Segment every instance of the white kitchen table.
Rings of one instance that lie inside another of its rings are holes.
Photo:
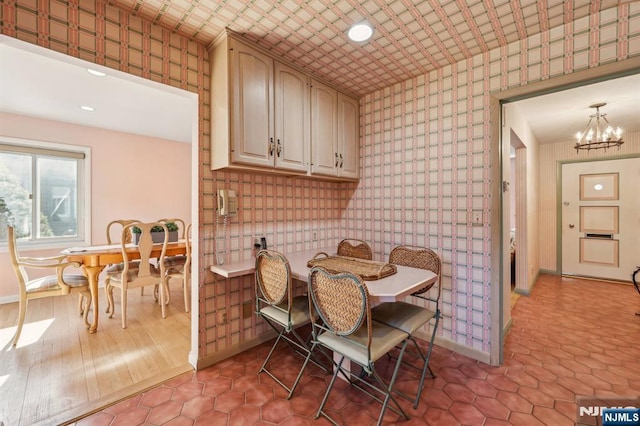
[[[437,276],[434,272],[422,269],[408,267],[396,264],[397,272],[389,276],[375,280],[365,280],[372,302],[376,303],[383,302],[396,301],[437,280]],[[301,251],[284,253],[290,264],[292,278],[302,281],[306,283],[310,269],[306,263],[319,252],[324,252],[330,255],[335,254],[335,248],[318,248]],[[216,274],[226,278],[248,275],[255,273],[255,258],[211,266],[210,270]]]

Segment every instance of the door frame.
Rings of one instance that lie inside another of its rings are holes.
[[[508,161],[509,155],[509,149],[504,147],[502,136],[503,111],[502,104],[550,93],[623,76],[637,74],[640,67],[640,57],[633,57],[628,59],[562,75],[505,90],[490,93],[489,106],[489,122],[490,156],[491,166],[490,203],[490,228],[498,231],[491,234],[499,238],[491,238],[490,248],[492,253],[497,254],[491,256],[490,308],[491,312],[490,345],[489,353],[491,365],[500,365],[503,360],[503,352],[505,335],[503,303],[503,268],[509,264],[508,260],[509,250],[503,243],[504,237],[504,225],[509,221],[504,216],[502,182],[506,179],[503,173],[504,161]]]
[[[562,223],[562,172],[562,165],[567,164],[593,162],[619,160],[635,158],[640,158],[640,153],[630,153],[621,155],[595,158],[568,160],[557,160],[556,177],[556,275],[562,275],[562,232],[563,228]]]
[[[515,214],[516,234],[516,245],[515,274],[510,273],[511,279],[515,284],[514,292],[520,294],[528,294],[529,286],[528,288],[529,275],[527,270],[528,250],[526,242],[528,240],[529,228],[527,211],[528,201],[528,190],[527,186],[528,178],[528,173],[526,159],[528,154],[529,148],[523,144],[516,132],[511,129],[510,142],[515,152],[514,164],[515,172],[515,179],[510,183],[509,191],[515,191],[515,211],[504,211],[504,215],[509,219],[508,215]],[[514,136],[519,144],[516,148],[514,145]],[[511,301],[509,301],[509,309],[511,309]],[[504,267],[512,267],[509,264]],[[504,309],[508,308],[505,304]]]

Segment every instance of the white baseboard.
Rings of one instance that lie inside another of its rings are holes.
[[[197,352],[195,352],[192,350],[191,350],[188,355],[188,360],[189,364],[197,370],[198,360]]]
[[[0,297],[0,304],[6,304],[18,302],[19,299],[17,293],[16,295],[12,295],[8,296]]]
[[[503,330],[503,335],[505,336],[507,335],[509,331],[512,326],[513,322],[513,318],[510,318],[506,325],[505,326]]]

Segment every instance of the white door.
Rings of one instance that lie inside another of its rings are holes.
[[[640,158],[623,159],[562,164],[562,203],[561,207],[562,269],[563,274],[629,281],[634,268],[640,264]]]

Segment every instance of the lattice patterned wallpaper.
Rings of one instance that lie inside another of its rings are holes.
[[[361,167],[363,176],[346,218],[347,229],[362,229],[359,220],[366,212],[373,212],[374,222],[365,226],[374,229],[366,235],[374,244],[374,252],[387,255],[394,244],[406,243],[437,247],[443,259],[444,280],[442,336],[486,353],[490,349],[490,274],[491,260],[490,243],[494,233],[499,239],[499,230],[467,226],[469,211],[482,209],[489,218],[491,167],[499,167],[489,163],[489,96],[494,92],[640,55],[640,4],[622,4],[618,8],[602,12],[471,58],[365,96],[361,100]]]
[[[253,235],[265,235],[275,249],[310,248],[336,243],[345,234],[371,241],[378,260],[387,256],[393,244],[424,244],[437,248],[444,260],[444,319],[441,335],[483,352],[489,352],[490,320],[490,275],[492,230],[487,225],[477,228],[466,225],[468,210],[483,209],[487,218],[490,199],[489,128],[488,101],[492,92],[640,55],[640,4],[627,3],[491,51],[367,95],[361,101],[361,182],[350,185],[247,174],[214,172],[209,171],[209,72],[206,48],[97,0],[41,1],[5,0],[1,8],[2,33],[66,53],[199,93],[200,157],[199,189],[201,252],[199,357],[204,357],[260,334],[265,328],[253,318],[241,319],[242,304],[253,297],[252,277],[216,281],[205,269],[213,262],[217,244],[226,249],[226,261],[250,256]],[[237,189],[240,196],[240,211],[227,228],[228,239],[216,242],[215,190],[218,186]],[[309,242],[312,231],[318,231],[318,242]]]

